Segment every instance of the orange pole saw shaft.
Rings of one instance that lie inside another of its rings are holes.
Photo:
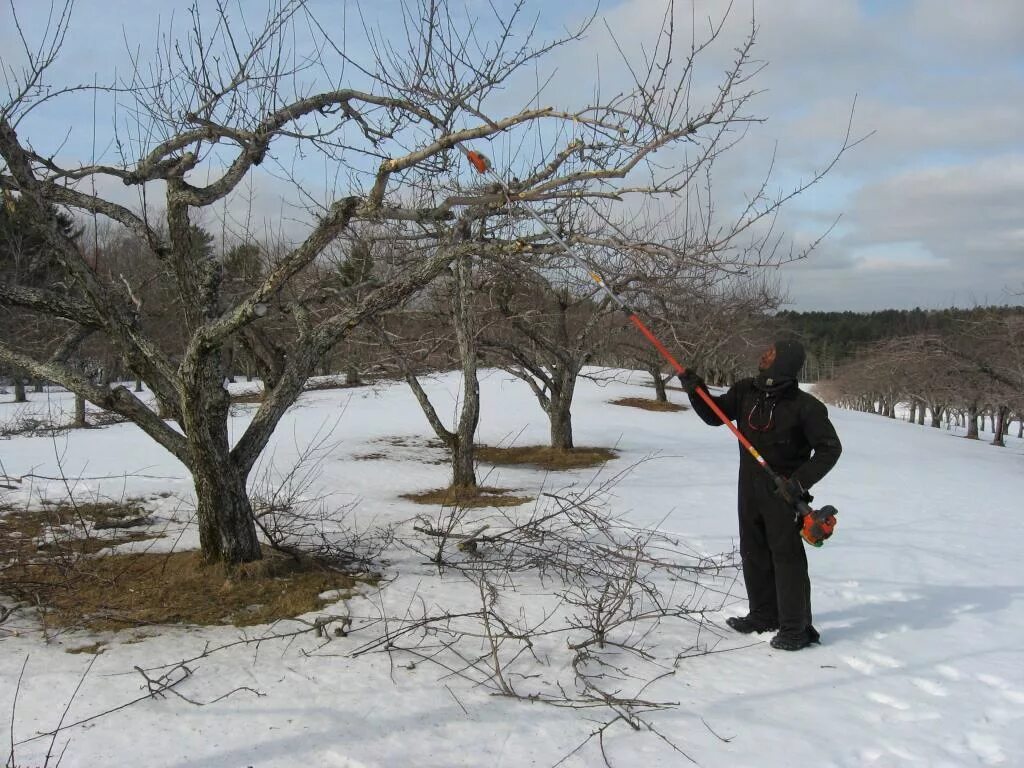
[[[739,430],[721,409],[704,387],[697,387],[696,393],[726,427],[727,426],[743,447],[763,468],[774,476],[774,471],[768,466],[766,461],[751,443]],[[653,345],[667,362],[671,364],[678,374],[683,374],[686,370],[635,313],[630,313],[629,318],[634,325]]]

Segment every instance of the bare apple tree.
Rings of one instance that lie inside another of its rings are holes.
[[[553,229],[539,228],[523,211],[528,204],[554,224],[571,218],[571,206],[602,203],[605,224],[614,202],[682,192],[709,158],[724,150],[729,126],[746,123],[753,32],[707,106],[691,106],[692,62],[703,47],[690,45],[683,68],[667,66],[677,46],[670,44],[628,90],[570,110],[542,105],[540,92],[511,109],[498,94],[518,73],[582,33],[535,44],[524,2],[489,9],[484,19],[460,15],[440,1],[403,6],[405,18],[385,31],[364,30],[371,43],[363,59],[332,40],[304,0],[273,2],[262,25],[235,18],[224,3],[205,10],[193,4],[187,35],[164,34],[151,62],[136,57],[131,74],[104,88],[49,82],[71,24],[72,0],[57,3],[40,41],[22,36],[23,51],[4,59],[6,91],[0,104],[0,188],[32,207],[62,279],[45,286],[7,283],[0,287],[0,304],[43,317],[66,336],[67,347],[88,332],[102,337],[166,407],[173,426],[126,387],[98,385],[62,362],[7,338],[0,345],[0,363],[55,382],[133,422],[188,467],[195,481],[201,544],[207,560],[237,563],[261,557],[246,480],[277,424],[325,355],[364,322],[407,300],[458,260],[489,261],[557,250]],[[293,216],[297,230],[251,282],[225,286],[226,248],[195,248],[195,224],[228,217],[236,223],[232,246],[258,240],[248,227],[226,213],[269,166],[308,207]],[[137,238],[172,284],[177,311],[166,320],[175,327],[178,350],[168,350],[146,326],[147,307],[130,281],[112,272],[64,231],[57,210],[88,220],[108,221]],[[234,444],[228,435],[229,395],[224,385],[232,354],[272,321],[284,355],[251,422]],[[111,148],[104,157],[66,158],[61,137],[35,133],[35,117],[80,91],[117,98],[116,131],[94,142]],[[331,244],[354,233],[372,240],[377,232],[406,241],[409,247],[382,252],[369,276],[352,290],[326,296],[308,276]],[[624,242],[616,230],[594,225],[573,228],[571,244],[638,255],[678,253],[680,243]],[[762,196],[722,235],[700,237],[692,253],[721,253],[783,202]],[[488,141],[507,157],[495,170],[507,185],[471,174],[458,150]],[[333,172],[334,185],[314,185],[300,160],[313,155]],[[659,172],[651,157],[679,146],[682,166]],[[124,186],[147,205],[131,207],[113,190]]]

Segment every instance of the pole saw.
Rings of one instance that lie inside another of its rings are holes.
[[[589,264],[572,250],[569,244],[525,203],[521,207],[555,240],[568,256],[580,265],[614,304],[628,316],[629,320],[679,375],[684,374],[686,370],[641,319],[606,283],[600,274]],[[832,534],[836,523],[837,509],[830,504],[814,510],[805,500],[797,498],[792,504],[798,521],[801,521],[801,535],[807,543],[819,548]],[[729,430],[772,481],[777,490],[784,493],[788,487],[786,478],[773,470],[764,458],[719,407],[705,387],[701,386],[694,391]],[[492,179],[502,189],[510,208],[513,204],[513,193],[505,182],[493,169],[489,159],[485,155],[458,144],[459,149],[477,172]]]

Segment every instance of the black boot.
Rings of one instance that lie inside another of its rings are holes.
[[[802,632],[780,632],[773,637],[770,643],[772,647],[780,650],[791,651],[795,651],[800,650],[812,644],[820,643],[820,636],[813,626],[809,626]]]
[[[749,634],[755,632],[759,633],[777,630],[778,626],[777,622],[766,621],[749,615],[744,617],[731,617],[726,620],[726,624],[731,628],[736,631],[743,634]]]

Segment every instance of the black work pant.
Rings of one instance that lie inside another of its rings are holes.
[[[775,495],[767,477],[740,473],[738,507],[741,558],[751,617],[766,623],[778,623],[783,633],[803,633],[811,624],[810,585],[806,553],[793,510]]]

